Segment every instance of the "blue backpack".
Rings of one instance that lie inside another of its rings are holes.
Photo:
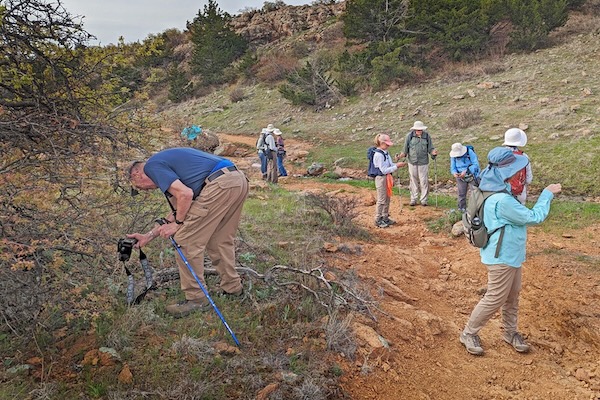
[[[380,171],[380,169],[375,167],[373,164],[373,157],[375,153],[375,152],[379,152],[381,154],[386,158],[388,157],[388,154],[374,146],[372,146],[368,148],[367,153],[367,158],[369,162],[368,171],[368,176],[371,177],[381,176],[385,175]]]

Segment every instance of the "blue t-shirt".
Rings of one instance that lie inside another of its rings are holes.
[[[215,155],[192,148],[174,148],[161,151],[149,158],[144,167],[144,172],[164,193],[168,193],[168,189],[174,181],[179,180],[186,186],[192,189],[194,193],[194,198],[197,197],[201,190],[207,177],[213,172],[222,168],[234,165],[231,161]]]

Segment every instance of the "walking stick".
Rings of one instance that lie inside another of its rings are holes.
[[[208,293],[208,292],[204,286],[201,282],[184,255],[178,243],[174,240],[173,236],[168,236],[173,246],[190,272],[193,276],[202,291],[228,331],[233,339],[236,345],[240,348],[240,343],[232,330],[226,321],[218,308]],[[155,221],[162,225],[164,222],[161,218]]]
[[[438,202],[437,183],[437,156],[436,156],[433,158],[434,162],[434,177],[435,197],[435,201],[436,209],[438,206]]]
[[[399,194],[399,202],[400,204],[399,209],[399,213],[400,215],[403,209],[403,205],[400,188],[401,186],[400,172],[400,168],[398,168],[397,171],[396,179],[397,181],[397,186]],[[395,156],[397,162],[399,159],[399,154],[396,154]]]

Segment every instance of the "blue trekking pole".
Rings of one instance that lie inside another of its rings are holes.
[[[183,261],[205,295],[211,305],[217,314],[232,337],[236,345],[240,348],[240,343],[232,330],[226,321],[218,308],[208,293],[208,292],[204,286],[201,282],[184,255],[178,243],[174,240],[173,236],[168,236],[173,246],[176,250]],[[157,220],[156,222],[162,225],[165,222],[161,220]]]

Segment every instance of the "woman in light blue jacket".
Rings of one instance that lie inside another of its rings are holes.
[[[503,339],[514,347],[517,352],[529,352],[529,346],[517,330],[517,320],[519,297],[521,286],[521,266],[526,257],[527,226],[539,224],[547,217],[553,197],[561,191],[561,184],[551,184],[543,190],[533,208],[529,210],[510,194],[510,185],[507,181],[530,162],[527,157],[514,154],[509,148],[498,147],[491,150],[488,156],[489,165],[481,172],[479,188],[483,191],[499,192],[489,197],[484,204],[484,223],[489,233],[500,227],[504,227],[504,235],[499,231],[491,236],[486,246],[480,250],[481,262],[488,268],[488,283],[486,293],[474,309],[460,337],[460,342],[464,344],[468,352],[475,355],[482,355],[483,351],[478,333],[493,315],[501,309],[502,317]],[[496,249],[500,240],[499,252],[496,258]]]

